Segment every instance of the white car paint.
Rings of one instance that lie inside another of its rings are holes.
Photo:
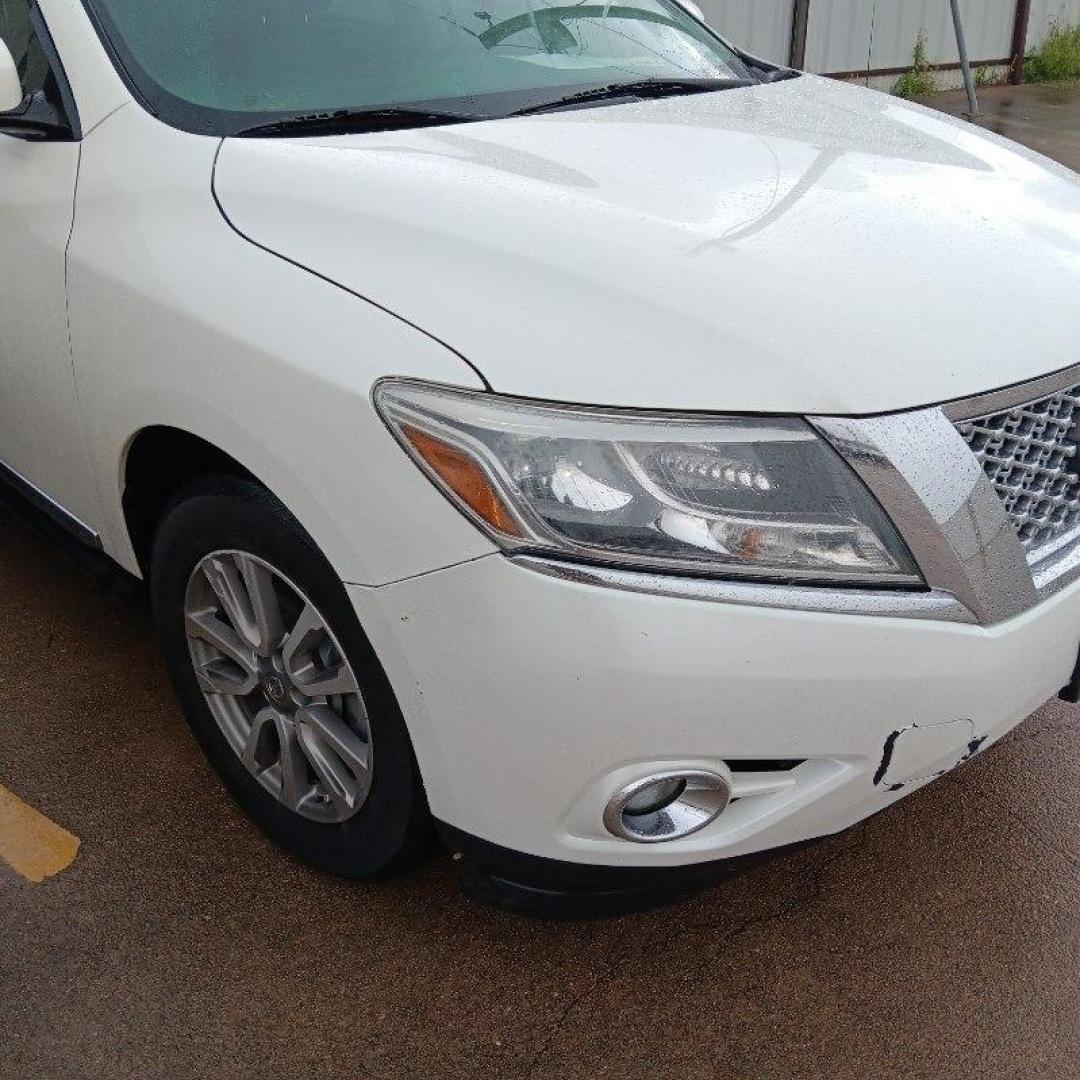
[[[468,356],[498,392],[619,406],[746,411],[867,413],[908,408],[977,393],[991,384],[1006,385],[1073,362],[1080,329],[1075,283],[1080,272],[1080,214],[1077,176],[931,111],[815,77],[752,89],[438,129],[298,141],[228,140],[219,155],[214,188],[230,221],[244,235],[411,319]],[[1008,281],[1008,303],[994,302]]]
[[[232,456],[266,484],[298,516],[345,581],[379,585],[489,552],[493,546],[451,509],[399,449],[370,404],[371,387],[380,376],[400,371],[437,381],[480,387],[479,377],[456,355],[420,331],[312,274],[308,274],[244,241],[223,221],[208,183],[220,141],[176,132],[131,105],[110,116],[84,143],[77,219],[69,253],[72,339],[91,458],[102,479],[102,528],[125,568],[139,572],[127,540],[121,498],[126,451],[139,431],[150,425],[173,426],[200,436]]]
[[[0,53],[0,111],[10,111],[20,106],[23,99],[21,83],[18,71],[13,59],[9,53],[5,54]]]
[[[553,859],[616,865],[688,863],[744,854],[838,831],[894,802],[962,759],[974,738],[982,751],[1053,695],[1070,674],[1080,638],[1080,593],[1075,585],[1038,609],[992,628],[890,618],[768,610],[652,596],[546,579],[496,556],[382,589],[350,589],[361,618],[385,647],[381,655],[415,732],[433,812],[475,836]],[[667,768],[715,768],[720,760],[806,758],[795,786],[779,795],[742,799],[711,826],[682,840],[642,848],[613,838],[601,827],[602,805],[621,781]],[[913,750],[896,791],[873,784],[888,736],[915,723],[930,727],[968,718],[944,753],[937,739]]]
[[[834,831],[881,808],[1018,722],[1069,678],[1080,630],[1077,584],[997,626],[826,613],[656,595],[549,578],[511,563],[439,494],[396,444],[371,405],[374,385],[388,374],[577,403],[723,411],[861,413],[911,408],[1034,378],[1079,360],[1080,183],[1041,158],[916,107],[810,78],[735,92],[444,129],[273,143],[217,139],[175,131],[147,113],[119,80],[78,0],[40,0],[79,106],[84,139],[62,151],[0,136],[1,458],[100,536],[107,555],[139,574],[121,503],[126,452],[143,429],[165,424],[199,435],[246,466],[297,515],[342,578],[401,699],[434,812],[448,823],[518,851],[587,863],[672,865],[751,851]],[[601,831],[600,806],[617,784],[662,765],[704,766],[744,758],[808,758],[797,784],[779,794],[744,798],[707,830],[668,845],[635,846]],[[908,784],[892,792],[874,784],[889,734],[960,722],[904,744]]]
[[[80,149],[76,143],[34,144],[0,135],[0,233],[4,249],[0,261],[0,323],[4,333],[0,348],[0,460],[58,500],[84,522],[98,514],[95,484],[84,453],[70,356],[66,290],[66,251],[72,227]]]

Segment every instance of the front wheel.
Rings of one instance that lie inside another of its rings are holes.
[[[313,866],[347,877],[372,878],[386,875],[410,863],[429,843],[430,825],[423,789],[408,733],[388,681],[337,576],[302,528],[278,501],[254,483],[222,476],[185,490],[169,505],[154,541],[150,573],[154,617],[171,676],[191,726],[216,771],[239,803],[277,843]]]

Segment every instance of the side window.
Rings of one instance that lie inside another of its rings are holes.
[[[51,74],[48,60],[35,31],[31,19],[31,0],[0,0],[0,37],[12,52],[22,83],[24,93],[29,94],[46,89]]]

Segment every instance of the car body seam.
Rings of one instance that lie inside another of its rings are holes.
[[[214,155],[211,177],[211,194],[221,216],[230,229],[246,242],[272,256],[318,278],[381,311],[440,345],[459,358],[480,380],[484,389],[490,393],[493,388],[481,370],[461,352],[443,339],[375,300],[351,289],[337,281],[255,240],[241,229],[231,218],[221,202],[217,190],[217,170],[221,152],[227,140],[222,137]]]

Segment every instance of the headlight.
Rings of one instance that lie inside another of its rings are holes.
[[[840,457],[801,419],[664,415],[550,405],[390,379],[377,387],[375,404],[395,435],[434,482],[505,550],[674,572],[764,578],[916,585],[922,582],[906,547],[874,499]]]

